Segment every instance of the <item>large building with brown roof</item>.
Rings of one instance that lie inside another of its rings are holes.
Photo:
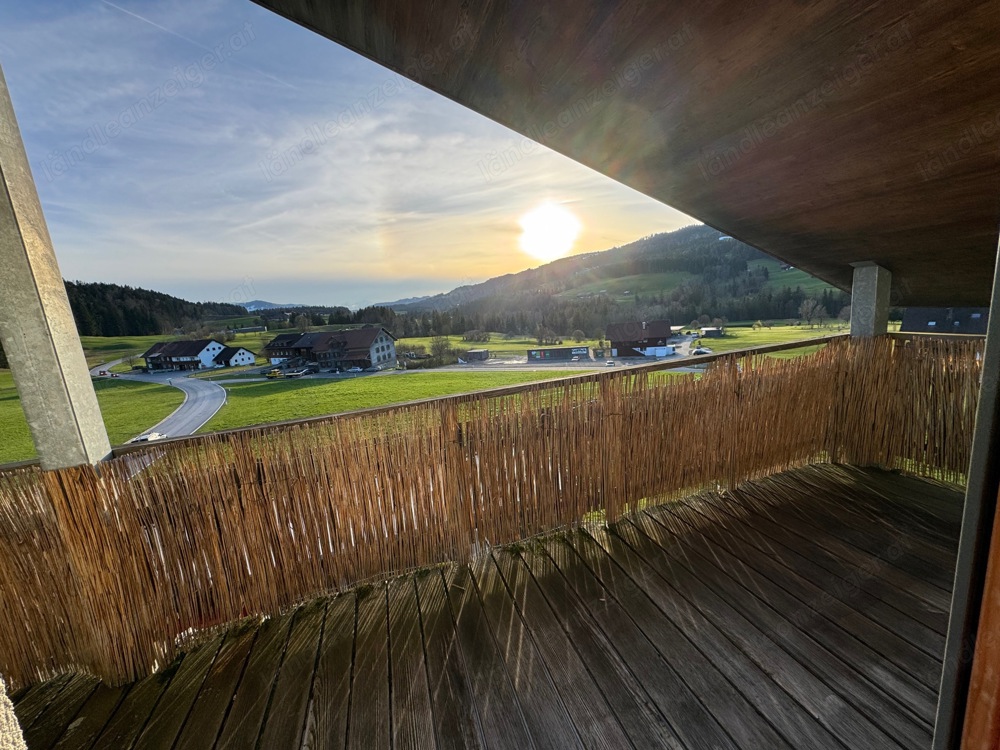
[[[371,326],[362,328],[339,331],[286,334],[279,335],[265,347],[265,353],[272,364],[279,364],[291,359],[299,358],[303,360],[316,363],[320,368],[345,370],[354,367],[368,368],[373,366],[394,367],[396,363],[395,337],[383,327]]]

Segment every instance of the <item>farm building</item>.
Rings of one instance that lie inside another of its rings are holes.
[[[253,365],[256,360],[256,355],[249,350],[242,347],[231,347],[227,346],[213,358],[213,362],[217,365],[226,367],[245,366]]]
[[[606,330],[606,338],[610,341],[611,355],[619,357],[665,356],[670,339],[673,334],[669,321],[659,320],[646,322],[637,321],[609,324]]]
[[[490,353],[488,349],[472,349],[465,352],[464,359],[469,362],[487,361],[490,357]]]
[[[989,308],[978,307],[974,308],[946,308],[908,307],[904,312],[900,330],[904,332],[919,333],[933,333],[986,335],[989,313]]]
[[[151,371],[171,371],[196,370],[216,366],[215,358],[228,347],[216,340],[191,340],[156,343],[141,356],[146,362],[146,367]]]
[[[547,347],[527,350],[527,358],[529,362],[552,361],[572,361],[574,357],[581,359],[590,358],[590,352],[589,347]]]
[[[379,366],[392,367],[396,365],[395,337],[385,328],[374,326],[329,332],[315,332],[279,335],[265,346],[265,353],[271,364],[279,364],[294,358],[315,363],[320,367],[326,369]]]

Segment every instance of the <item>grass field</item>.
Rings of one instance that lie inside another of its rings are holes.
[[[228,403],[200,431],[205,432],[285,420],[310,417],[433,397],[542,380],[580,373],[576,371],[553,370],[544,372],[417,372],[369,376],[344,380],[321,379],[242,383],[226,385]]]
[[[103,379],[94,382],[103,417],[112,444],[120,444],[150,428],[177,408],[183,401],[183,393],[176,389],[158,384]],[[30,434],[10,372],[0,369],[0,464],[32,458],[35,454]]]
[[[672,290],[685,281],[692,279],[693,275],[687,272],[661,272],[635,275],[595,281],[565,291],[555,296],[569,298],[581,295],[590,295],[604,293],[609,297],[621,302],[628,302],[633,300],[635,294],[644,294],[665,292]]]
[[[782,270],[782,262],[771,259],[752,261],[748,263],[748,268],[752,269],[762,267],[768,269],[769,277],[765,287],[774,290],[785,287],[794,288],[801,287],[806,294],[812,296],[818,296],[824,291],[837,289],[825,282],[807,273],[796,268]],[[834,314],[840,311],[830,311]]]
[[[525,359],[527,350],[539,348],[537,340],[531,337],[519,337],[506,339],[504,334],[492,333],[490,342],[471,342],[463,341],[460,335],[446,336],[453,348],[463,351],[474,349],[488,349],[492,354],[517,355]],[[398,340],[396,344],[397,352],[405,352],[410,350],[415,346],[423,346],[429,354],[433,337],[412,337]],[[587,346],[593,348],[597,345],[597,340],[585,340],[579,344],[570,339],[564,339],[562,346]]]
[[[828,327],[788,326],[773,326],[775,327],[758,329],[726,327],[726,336],[722,338],[709,338],[701,339],[701,344],[711,349],[713,353],[720,353],[766,345],[790,342],[846,332],[846,328],[842,329],[838,326]],[[799,356],[799,353],[806,353],[804,349],[781,354],[786,357]]]

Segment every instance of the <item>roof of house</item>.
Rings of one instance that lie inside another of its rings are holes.
[[[301,333],[288,333],[286,334],[280,334],[270,341],[264,348],[269,349],[290,348],[299,338],[303,337]]]
[[[231,347],[227,346],[212,360],[218,363],[228,362],[241,351],[244,351],[253,356],[257,356],[253,352],[243,347]]]
[[[366,327],[339,331],[281,334],[266,345],[265,349],[269,350],[290,348],[295,349],[304,349],[316,352],[327,351],[334,348],[367,349],[373,344],[379,335],[383,333],[396,341],[396,337],[383,327],[377,326]]]
[[[612,341],[638,341],[649,339],[669,338],[672,334],[671,327],[669,321],[660,320],[645,322],[631,321],[608,324],[606,331],[606,337]]]
[[[205,340],[187,340],[167,342],[160,342],[154,345],[142,355],[142,358],[159,357],[194,357],[198,356],[212,343],[220,343],[212,339]]]

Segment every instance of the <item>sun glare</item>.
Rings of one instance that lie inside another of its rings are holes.
[[[520,240],[521,249],[527,254],[545,263],[564,257],[571,251],[581,229],[581,223],[574,214],[562,206],[551,203],[545,203],[522,216],[519,222],[522,229]]]

